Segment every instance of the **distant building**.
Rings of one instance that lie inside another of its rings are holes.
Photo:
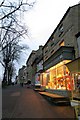
[[[40,74],[43,70],[43,61],[42,50],[43,46],[39,46],[39,49],[36,51],[35,58],[32,63],[32,70],[33,68],[32,78],[34,81],[35,86],[36,85],[41,84],[40,81]]]
[[[39,69],[40,65],[40,63],[39,63],[42,59],[42,50],[43,46],[41,46],[43,45],[39,46],[39,49],[35,51],[33,50],[30,55],[26,63],[27,69],[27,80],[31,80],[31,82],[34,86],[37,82],[38,85],[40,83],[39,76],[40,78],[39,74],[40,75],[39,71],[40,67]],[[41,66],[42,68],[40,69],[43,69],[43,66]]]
[[[18,76],[18,81],[19,83],[23,83],[27,81],[26,76],[27,78],[26,73],[26,66],[21,66],[23,67],[19,69]]]
[[[26,63],[27,69],[27,80],[30,80],[33,85],[35,83],[35,79],[34,81],[32,74],[33,76],[34,69],[32,67],[32,63],[35,58],[36,53],[37,52],[33,50],[30,55]]]

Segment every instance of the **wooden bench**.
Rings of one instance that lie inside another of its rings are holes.
[[[70,105],[70,99],[67,97],[56,94],[51,93],[47,92],[40,92],[38,93],[42,95],[46,98],[48,98],[46,99],[56,104],[57,105],[62,105],[62,104],[65,105]],[[65,104],[63,104],[63,103],[64,103]]]

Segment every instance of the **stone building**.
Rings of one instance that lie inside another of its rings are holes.
[[[68,8],[68,9],[59,23],[51,35],[46,43],[43,48],[43,61],[44,71],[41,75],[43,79],[43,81],[42,85],[45,86],[46,90],[52,92],[62,95],[68,96],[69,94],[71,97],[71,91],[76,89],[77,88],[77,84],[75,80],[75,75],[72,76],[71,73],[71,69],[70,71],[69,66],[71,65],[67,64],[76,59],[78,59],[78,62],[80,62],[80,28],[80,4],[78,4],[73,6]],[[80,78],[80,69],[75,69],[77,70],[74,74],[77,72],[78,72],[78,77],[76,78]],[[76,65],[80,67],[80,63]],[[74,69],[74,65],[73,63],[72,69]]]
[[[29,57],[26,63],[27,69],[27,80],[30,80],[33,85],[34,83],[33,75],[34,69],[32,67],[32,62],[34,61],[36,53],[37,52],[33,50],[29,56]]]
[[[31,80],[31,82],[34,86],[36,82],[34,82],[38,79],[36,78],[39,77],[39,73],[36,72],[38,72],[37,68],[38,70],[37,65],[42,59],[42,46],[43,48],[42,44],[40,47],[39,45],[39,49],[35,51],[33,50],[30,55],[26,63],[27,69],[27,80]]]
[[[35,58],[32,63],[32,70],[33,68],[32,79],[34,80],[34,84],[37,85],[41,84],[40,83],[40,73],[42,72],[43,68],[43,63],[42,50],[43,46],[42,45],[38,47],[40,48],[36,51],[36,53]]]
[[[26,74],[27,76],[26,71],[26,66],[21,66],[23,67],[19,69],[18,74],[18,83],[23,83],[27,81],[26,76],[27,78]]]
[[[39,83],[40,84],[46,89],[46,91],[62,95],[71,97],[73,94],[73,97],[79,96],[80,84],[80,4],[78,4],[73,6],[68,8],[68,9],[55,29],[47,41],[44,46],[39,46],[39,49],[35,51],[35,50],[32,51],[26,63],[27,69],[26,68],[27,74],[27,80],[31,80],[31,83],[34,85]],[[22,75],[22,69],[19,70],[20,79],[24,77],[20,76]]]

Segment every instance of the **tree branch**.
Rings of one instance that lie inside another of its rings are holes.
[[[3,5],[1,6],[8,7],[14,7],[15,9],[11,12],[7,14],[1,18],[0,19],[1,20],[2,20],[7,17],[14,13],[15,12],[20,9],[21,6],[26,5],[33,7],[34,6],[28,3],[23,3],[21,2],[18,7],[13,6],[9,6],[1,4]],[[34,3],[33,2],[33,4],[34,4]]]

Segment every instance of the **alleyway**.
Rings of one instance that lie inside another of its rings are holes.
[[[36,92],[32,89],[25,86],[22,88],[21,86],[17,85],[15,86],[11,86],[8,88],[3,89],[2,94],[2,117],[5,118],[74,118],[74,112],[73,108],[72,108],[69,106],[58,106],[52,105],[46,100],[37,92]]]

